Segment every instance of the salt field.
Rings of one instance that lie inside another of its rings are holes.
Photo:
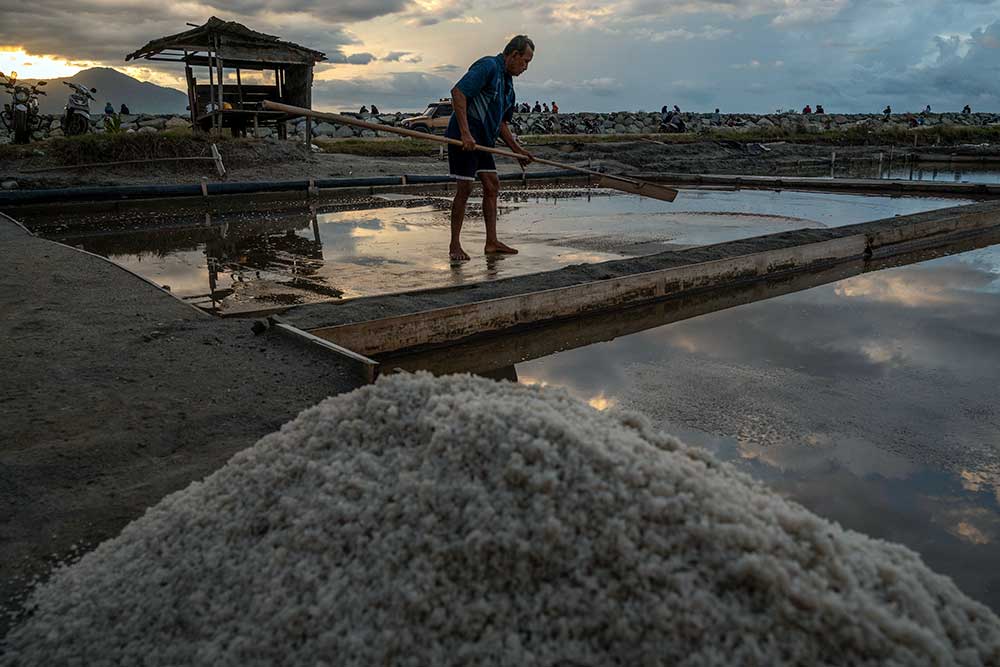
[[[963,204],[964,200],[951,199],[861,196],[798,192],[686,190],[673,204],[599,189],[508,190],[500,202],[500,237],[521,251],[517,256],[485,256],[479,251],[485,238],[477,203],[472,201],[462,238],[473,260],[457,264],[447,259],[450,199],[437,196],[392,195],[367,203],[362,210],[297,209],[249,214],[171,216],[162,214],[107,220],[70,219],[62,228],[45,228],[46,237],[102,255],[169,289],[176,295],[205,308],[225,313],[279,308],[290,305],[434,287],[468,284],[581,264],[803,228],[839,226]]]

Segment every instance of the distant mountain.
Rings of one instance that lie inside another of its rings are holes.
[[[44,89],[47,95],[39,98],[41,113],[57,115],[61,114],[71,89],[61,84],[64,80],[89,87],[96,88],[98,92],[94,95],[97,101],[91,103],[91,113],[102,113],[106,101],[110,101],[117,112],[124,101],[131,113],[165,114],[170,113],[185,115],[188,102],[186,94],[177,90],[146,82],[142,82],[113,69],[101,67],[82,70],[70,77],[47,79],[47,84]]]

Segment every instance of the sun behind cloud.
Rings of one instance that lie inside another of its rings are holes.
[[[17,73],[19,78],[26,79],[45,79],[71,76],[83,68],[93,65],[89,63],[80,63],[70,62],[64,59],[50,56],[29,54],[21,46],[2,46],[0,50],[0,71],[8,74],[13,71]]]

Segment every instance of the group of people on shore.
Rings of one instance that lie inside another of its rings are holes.
[[[822,104],[817,104],[814,111],[811,106],[807,104],[802,110],[802,114],[826,114],[825,110]]]
[[[113,116],[115,113],[114,107],[110,101],[106,101],[106,104],[104,110],[104,116]],[[123,115],[129,115],[130,111],[128,107],[125,103],[122,103],[120,107],[119,113]]]
[[[536,100],[533,106],[526,102],[520,103],[516,109],[518,113],[544,113],[559,114],[559,107],[555,101],[551,101],[551,109],[548,103],[540,103]]]
[[[364,105],[360,108],[359,114],[364,115],[378,115],[380,112],[376,105],[372,103],[370,109]]]
[[[911,127],[924,124],[924,118],[932,113],[931,105],[928,104],[920,113],[919,116],[912,113],[906,113],[905,116]],[[893,112],[889,104],[882,110],[883,120],[888,121]],[[966,104],[960,112],[964,115],[970,115],[972,112],[970,105]]]

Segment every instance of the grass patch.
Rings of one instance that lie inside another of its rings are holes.
[[[169,130],[164,132],[146,133],[92,134],[51,139],[40,148],[57,163],[66,165],[173,157],[187,157],[206,156],[210,154],[210,144],[229,142],[230,138],[195,134],[190,131]]]
[[[666,143],[692,143],[705,140],[705,135],[693,133],[677,134],[665,134],[644,133],[640,134],[626,134],[604,135],[590,134],[554,135],[522,135],[518,138],[522,144],[529,146],[542,146],[567,143],[590,144],[638,141],[644,139],[650,139]]]
[[[326,153],[333,153],[377,157],[411,157],[428,156],[437,153],[439,144],[435,142],[406,138],[348,138],[340,139],[322,137],[313,139],[313,143],[320,147]]]
[[[38,147],[38,144],[17,145],[15,144],[5,144],[0,146],[0,160],[15,160],[30,157]]]

